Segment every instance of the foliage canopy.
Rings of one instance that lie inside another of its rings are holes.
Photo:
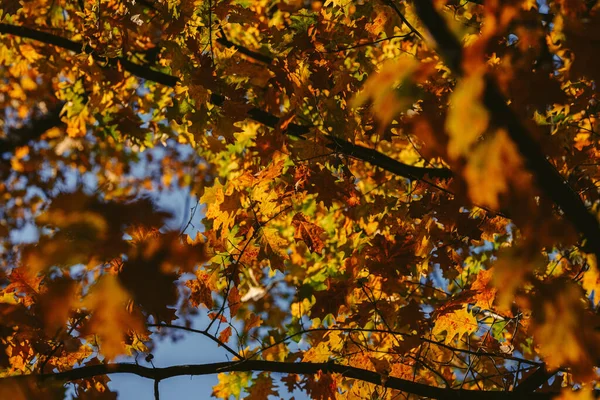
[[[178,375],[219,374],[213,397],[262,399],[300,390],[313,399],[480,398],[510,398],[593,397],[600,360],[599,289],[600,227],[598,223],[600,164],[598,83],[600,78],[600,5],[588,0],[458,0],[303,1],[299,0],[5,0],[0,3],[0,153],[0,254],[0,398],[63,398],[68,387],[76,398],[116,398],[107,385],[111,373],[126,372],[155,380],[155,398],[160,396],[160,381]],[[159,339],[182,330],[205,336],[229,352],[229,361],[206,365],[199,352],[198,365],[154,368],[150,353]],[[198,203],[176,213],[185,215],[182,227],[174,225],[171,211],[158,209],[151,196],[172,191],[185,192]],[[190,328],[200,314],[211,320],[202,330]],[[119,355],[141,356],[139,363],[116,363]]]

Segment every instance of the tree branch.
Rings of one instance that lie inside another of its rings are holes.
[[[90,54],[95,60],[104,62],[112,67],[116,67],[120,64],[127,72],[144,79],[162,84],[170,87],[174,87],[178,81],[177,77],[154,70],[142,65],[136,64],[124,57],[114,57],[110,58],[99,55],[90,46],[56,35],[22,26],[0,23],[0,33],[7,34],[11,34],[20,37],[32,39],[44,43],[49,44],[78,53],[83,53]]]
[[[235,49],[237,52],[255,60],[267,64],[272,64],[273,58],[267,55],[262,54],[251,50],[243,46],[234,43],[227,39],[223,31],[221,30],[222,37],[217,38],[216,42],[226,47]]]
[[[29,141],[37,139],[48,130],[54,127],[60,126],[62,122],[60,118],[60,113],[64,104],[61,101],[54,106],[45,114],[39,117],[32,118],[27,125],[20,128],[10,130],[4,138],[0,139],[0,154],[7,153],[12,153],[16,148],[27,145]]]
[[[417,30],[414,27],[407,19],[397,6],[393,1],[394,0],[384,0],[384,3],[391,7],[396,13],[404,24],[417,36],[422,40],[424,40],[424,38],[422,34]]]
[[[381,153],[375,150],[351,143],[331,135],[325,135],[333,142],[329,147],[346,155],[366,161],[387,171],[397,175],[417,180],[422,180],[426,177],[444,179],[448,179],[453,176],[452,172],[446,168],[437,168],[417,167],[404,164]]]
[[[123,57],[107,58],[95,54],[92,48],[74,41],[49,33],[35,30],[30,28],[0,23],[0,33],[10,34],[39,41],[69,50],[78,53],[84,52],[114,68],[120,64],[126,71],[140,78],[159,83],[173,88],[179,81],[178,77],[154,70],[147,66],[134,63]],[[447,178],[452,176],[451,172],[446,169],[423,168],[406,165],[390,158],[374,150],[355,145],[338,139],[332,139],[338,151],[344,153],[348,151],[347,155],[372,163],[394,174],[414,179],[421,179],[425,176]],[[255,107],[247,111],[247,117],[268,127],[277,128],[281,118]],[[284,133],[301,138],[310,131],[311,127],[298,124],[290,123]],[[216,106],[222,107],[226,100],[225,96],[214,92],[210,98],[210,102]],[[47,123],[48,129],[61,123],[59,118],[51,120],[54,125]]]
[[[528,131],[519,118],[507,104],[506,100],[494,80],[488,76],[483,96],[483,102],[490,114],[493,125],[506,128],[510,137],[525,160],[527,167],[533,174],[542,192],[552,200],[563,212],[565,217],[583,236],[587,240],[586,247],[587,251],[593,252],[600,260],[600,225],[596,216],[590,213],[580,197],[570,186],[555,168],[548,160],[538,144]],[[435,9],[431,0],[420,0],[415,3],[417,13],[437,43],[439,51],[450,68],[458,75],[462,75],[462,47],[445,22]]]
[[[424,397],[436,399],[448,399],[473,400],[482,398],[502,400],[525,399],[551,399],[559,393],[530,393],[524,394],[516,392],[488,391],[442,388],[428,385],[394,377],[384,377],[376,372],[359,368],[331,363],[317,363],[301,362],[295,363],[255,360],[243,360],[245,361],[224,362],[208,364],[183,365],[161,368],[150,368],[136,364],[122,363],[92,365],[61,372],[37,375],[21,375],[0,378],[0,382],[12,381],[16,383],[30,379],[41,381],[67,382],[110,374],[127,373],[157,381],[179,376],[193,376],[206,375],[227,372],[253,372],[258,371],[293,374],[311,375],[319,372],[340,374],[344,377],[358,380]]]
[[[533,392],[550,379],[554,375],[559,371],[547,371],[545,364],[542,364],[537,370],[530,375],[525,378],[515,387],[514,391],[521,393]]]
[[[175,325],[163,323],[156,324],[148,324],[148,327],[164,328],[168,328],[182,330],[189,332],[194,333],[200,334],[208,338],[222,347],[231,354],[241,360],[245,358],[244,357],[213,335],[205,331],[179,325]]]

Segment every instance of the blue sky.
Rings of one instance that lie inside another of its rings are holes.
[[[169,339],[159,342],[153,354],[154,358],[153,362],[156,367],[164,367],[185,364],[198,364],[228,361],[226,351],[217,347],[215,343],[201,335],[188,332],[181,332],[182,339],[174,342]],[[160,382],[160,400],[188,400],[209,399],[212,392],[212,386],[218,383],[216,375],[188,377],[190,376],[173,378]],[[136,400],[153,399],[153,381],[130,374],[111,375],[112,382],[108,385],[112,390],[117,391],[119,400]],[[204,312],[201,312],[201,316],[196,320],[193,327],[199,329],[205,328],[209,321]],[[137,360],[144,365],[148,365],[141,357]],[[122,361],[130,361],[129,358]]]

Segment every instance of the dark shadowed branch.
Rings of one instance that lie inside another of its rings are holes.
[[[0,33],[9,34],[38,41],[59,47],[78,53],[85,52],[109,66],[114,67],[121,65],[123,69],[140,78],[173,87],[179,82],[179,78],[153,69],[145,65],[136,64],[124,57],[107,58],[95,54],[91,48],[82,44],[53,34],[25,27],[0,23]],[[413,179],[425,176],[447,178],[451,176],[451,171],[444,169],[424,168],[406,165],[390,158],[374,150],[355,145],[337,138],[335,142],[336,150],[341,153],[348,151],[353,153],[348,155],[376,165],[394,174]],[[279,125],[280,118],[259,108],[251,108],[247,113],[247,117],[268,127],[275,128]],[[311,126],[289,123],[284,133],[301,138],[310,131]],[[38,132],[45,127],[44,131],[61,123],[57,115],[38,127],[32,128],[32,132]],[[225,96],[213,92],[210,98],[211,103],[219,107],[223,106],[226,100]],[[363,160],[363,156],[369,158]]]
[[[483,96],[483,102],[490,114],[493,125],[506,128],[510,137],[523,157],[529,170],[533,173],[542,192],[549,198],[563,211],[564,215],[583,236],[587,241],[586,245],[587,251],[594,252],[600,260],[600,226],[595,215],[591,214],[579,196],[548,160],[538,144],[524,125],[516,113],[511,109],[494,80],[488,76]],[[420,0],[415,5],[418,15],[436,42],[440,53],[449,67],[458,75],[462,75],[462,47],[430,0]]]
[[[394,174],[417,180],[421,180],[427,177],[431,178],[448,179],[453,176],[452,172],[446,168],[437,168],[417,167],[404,164],[381,153],[373,149],[354,144],[330,135],[326,136],[333,142],[329,147],[344,154],[370,163]]]
[[[60,113],[64,103],[57,103],[45,114],[41,116],[32,118],[29,123],[19,128],[10,130],[6,133],[4,138],[0,139],[0,154],[7,153],[12,153],[16,148],[27,145],[30,141],[38,139],[43,133],[52,128],[62,125]]]
[[[34,379],[42,382],[46,381],[67,382],[112,374],[127,373],[157,381],[179,376],[194,376],[207,375],[228,372],[267,372],[308,375],[319,373],[333,373],[338,374],[346,378],[350,378],[424,397],[435,399],[450,399],[473,400],[482,398],[503,400],[524,399],[551,399],[559,393],[526,393],[495,391],[485,391],[444,388],[432,386],[394,377],[384,377],[376,372],[359,368],[331,363],[321,363],[299,362],[295,363],[255,360],[245,360],[205,364],[183,365],[161,368],[151,368],[137,364],[121,363],[92,365],[61,372],[38,375],[23,375],[0,378],[0,382],[5,381],[11,381],[16,382]]]

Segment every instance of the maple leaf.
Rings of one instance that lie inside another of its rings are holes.
[[[169,254],[173,249],[173,241],[179,241],[177,233],[172,233],[153,237],[149,236],[145,241],[139,243],[130,250],[128,257],[123,263],[118,274],[119,281],[127,291],[131,294],[134,301],[141,306],[142,310],[155,316],[158,320],[170,322],[175,318],[175,311],[169,306],[174,306],[177,301],[177,287],[175,283],[179,275],[170,268],[167,262],[174,262],[179,257]],[[194,255],[201,255],[200,251]]]
[[[491,309],[496,296],[497,289],[495,289],[492,285],[493,274],[492,270],[483,270],[478,272],[476,279],[471,286],[471,289],[476,292],[473,297],[475,301],[475,305],[487,309]]]
[[[78,298],[78,288],[75,281],[63,278],[55,280],[46,285],[44,293],[39,296],[38,303],[44,316],[45,325],[48,332],[52,334],[65,325]]]
[[[53,373],[58,380],[100,371],[107,374],[76,379],[72,398],[117,398],[107,387],[115,355],[145,353],[164,345],[157,339],[191,327],[223,344],[230,343],[236,326],[242,362],[228,363],[212,393],[218,397],[277,398],[274,374],[262,371],[231,372],[257,364],[291,372],[282,380],[293,395],[319,399],[424,396],[405,386],[396,394],[391,376],[418,383],[418,389],[453,398],[455,388],[484,398],[491,391],[509,390],[502,380],[552,396],[590,397],[600,356],[597,309],[600,277],[592,250],[599,248],[600,228],[595,214],[600,204],[598,75],[599,11],[590,1],[576,0],[502,2],[418,0],[405,2],[299,1],[103,1],[100,8],[78,2],[40,2],[8,0],[0,5],[0,126],[0,152],[5,163],[0,175],[0,398],[64,398],[64,388],[10,375]],[[544,369],[512,370],[517,354],[522,364],[543,362],[547,370],[561,368],[563,377],[531,388]],[[470,376],[455,372],[452,362],[467,356]],[[185,375],[198,368],[180,365],[171,370]],[[145,330],[144,322],[160,325],[160,334]],[[379,380],[368,379],[355,368],[374,372]],[[155,204],[167,204],[173,213],[160,212]],[[313,363],[326,362],[334,372]]]
[[[63,385],[55,384],[48,384],[42,385],[36,384],[34,379],[26,379],[18,382],[10,381],[4,382],[0,382],[0,396],[5,399],[22,400],[27,400],[35,398],[55,399],[58,400],[63,399],[66,391]]]
[[[328,279],[326,283],[327,285],[326,290],[318,291],[314,292],[315,299],[315,303],[311,308],[311,317],[323,318],[328,314],[337,315],[340,307],[347,305],[347,297],[351,294],[355,287],[352,283],[352,279],[342,279],[341,281],[330,279]]]
[[[397,59],[389,61],[384,65],[378,73],[369,78],[363,89],[352,102],[355,107],[360,106],[369,100],[372,100],[374,113],[381,122],[383,126],[387,126],[399,112],[409,107],[416,100],[410,96],[399,96],[394,90],[401,81],[406,85],[413,85],[408,79],[421,65],[409,57],[401,57]]]
[[[278,396],[278,392],[275,389],[271,376],[266,373],[260,373],[253,381],[252,385],[248,389],[249,396],[246,397],[247,400],[267,400],[269,396]]]
[[[306,220],[305,214],[298,213],[293,216],[292,223],[295,229],[294,239],[297,241],[302,241],[305,243],[309,250],[317,253],[321,253],[325,246],[321,237],[324,235],[325,231],[321,227]]]
[[[224,186],[217,180],[211,188],[207,188],[200,200],[201,203],[209,205],[206,212],[206,218],[214,220],[213,229],[217,230],[221,229],[222,234],[225,236],[229,229],[233,226],[239,206],[239,201],[237,197],[231,194],[226,195]]]
[[[20,1],[16,0],[12,0],[8,1],[2,3],[2,9],[6,14],[13,15],[21,8],[20,3]]]
[[[462,79],[457,85],[452,94],[450,100],[451,105],[446,122],[446,129],[450,138],[448,145],[448,154],[453,158],[457,158],[468,154],[472,146],[487,129],[489,122],[489,114],[482,102],[482,96],[484,88],[484,78],[482,74],[473,72],[467,77]]]
[[[327,361],[332,353],[334,353],[342,348],[344,343],[343,338],[343,333],[339,331],[329,331],[318,343],[316,346],[314,345],[303,354],[303,361],[308,361],[318,363]]]
[[[596,316],[590,314],[585,310],[581,301],[581,289],[575,283],[563,280],[556,280],[539,289],[541,293],[552,293],[552,296],[533,299],[534,336],[546,363],[550,366],[565,365],[570,365],[574,367],[573,373],[581,379],[593,379],[593,360],[600,350],[596,344],[600,335],[595,331],[589,331],[589,326],[596,326],[597,322]]]
[[[478,324],[476,318],[471,313],[467,311],[466,306],[461,309],[441,315],[436,319],[434,327],[432,331],[432,335],[441,335],[442,332],[446,332],[443,342],[447,344],[451,343],[458,334],[458,339],[461,339],[464,334],[470,335],[478,330]]]
[[[196,270],[196,277],[198,278],[186,282],[186,286],[191,289],[190,300],[192,306],[197,307],[202,303],[207,309],[212,309],[213,305],[212,293],[217,290],[216,274],[209,274],[201,270]]]
[[[250,316],[245,319],[244,329],[244,333],[248,332],[252,329],[261,325],[262,321],[263,322],[259,316],[251,312]]]
[[[288,258],[286,250],[288,247],[288,242],[282,236],[278,230],[273,228],[266,227],[261,230],[261,241],[263,244],[260,255],[261,256],[269,260],[271,267],[278,270],[283,271],[284,267],[284,261]]]
[[[227,300],[228,300],[229,305],[229,309],[231,318],[235,317],[242,304],[241,297],[237,288],[237,287],[233,286],[229,292]]]
[[[470,156],[465,172],[465,178],[469,185],[469,194],[474,203],[488,206],[493,209],[498,209],[500,204],[499,197],[512,187],[522,189],[529,187],[529,177],[523,173],[523,163],[514,143],[510,140],[504,130],[499,130],[492,139],[481,144]]]
[[[316,376],[309,376],[304,386],[311,399],[320,400],[328,400],[336,397],[338,390],[337,391],[338,386],[337,379],[331,374],[324,373],[320,371]]]
[[[117,356],[125,353],[125,341],[130,331],[143,331],[143,323],[139,316],[137,316],[127,311],[126,306],[129,300],[129,295],[122,287],[114,275],[104,275],[92,288],[87,296],[83,300],[82,306],[86,308],[93,314],[82,330],[85,335],[94,334],[98,336],[100,343],[101,352],[105,355],[107,359],[113,359]]]
[[[212,396],[222,399],[228,399],[232,396],[238,399],[240,398],[243,388],[245,388],[251,380],[251,373],[243,372],[237,372],[233,373],[219,373],[218,376],[219,383],[213,387]]]
[[[227,343],[232,334],[232,329],[231,327],[227,327],[219,334],[218,339],[223,343]]]

